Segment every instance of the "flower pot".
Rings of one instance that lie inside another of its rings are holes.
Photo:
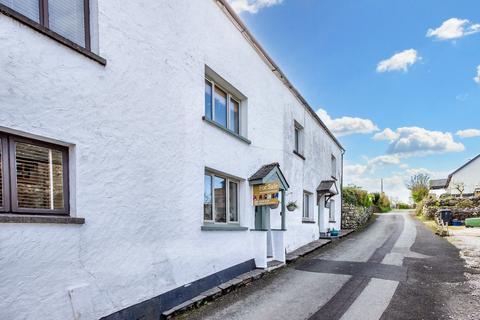
[[[272,209],[277,209],[279,205],[279,203],[277,203],[275,204],[269,205],[269,208]]]
[[[287,205],[287,210],[291,212],[292,212],[297,208],[293,205],[289,205],[288,207]]]

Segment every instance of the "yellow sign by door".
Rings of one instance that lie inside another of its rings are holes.
[[[279,203],[279,182],[274,182],[272,183],[262,184],[253,186],[253,202],[254,206],[275,205]]]

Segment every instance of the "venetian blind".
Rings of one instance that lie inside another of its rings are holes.
[[[85,46],[84,10],[84,0],[48,0],[49,22],[49,28],[68,39],[83,47]]]
[[[10,8],[33,20],[38,23],[39,21],[39,1],[37,0],[0,0],[0,3],[5,5]]]
[[[62,154],[60,151],[24,143],[16,143],[16,152],[15,156],[16,162],[17,189],[18,205],[19,208],[39,209],[62,209],[64,206],[63,183],[63,165]]]

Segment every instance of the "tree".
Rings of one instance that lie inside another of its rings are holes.
[[[418,203],[428,196],[429,192],[429,184],[430,178],[428,175],[421,173],[422,174],[417,174],[411,177],[410,181],[407,183],[407,187],[411,192],[412,197],[415,203]]]
[[[454,181],[453,186],[460,194],[460,197],[463,197],[463,195],[465,188],[465,184],[462,182],[455,182]]]

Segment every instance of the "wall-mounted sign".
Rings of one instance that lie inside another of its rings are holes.
[[[279,182],[274,182],[272,183],[262,184],[253,186],[253,202],[254,206],[274,205],[279,203]]]

